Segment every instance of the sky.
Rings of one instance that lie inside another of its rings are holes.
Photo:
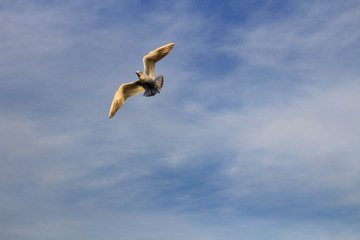
[[[59,0],[0,0],[0,239],[19,240],[118,240],[240,240],[297,240],[358,240],[360,236],[360,4],[357,0],[310,1],[254,0],[189,1],[167,0],[152,1],[138,0]],[[114,93],[121,84],[136,80],[136,70],[143,70],[142,57],[151,50],[171,42],[175,43],[174,49],[156,65],[155,75],[164,75],[165,81],[161,93],[148,99],[140,95],[129,98],[112,119],[107,118]]]

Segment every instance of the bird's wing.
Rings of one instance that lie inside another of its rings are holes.
[[[140,85],[138,80],[131,83],[122,84],[117,91],[114,96],[110,109],[109,114],[109,118],[112,118],[121,106],[123,105],[127,98],[138,94],[142,92],[144,92],[145,88],[141,85]]]
[[[144,70],[145,74],[153,78],[154,78],[155,67],[155,63],[160,60],[168,54],[173,48],[175,44],[173,43],[169,43],[154,50],[148,53],[143,59],[144,66]]]

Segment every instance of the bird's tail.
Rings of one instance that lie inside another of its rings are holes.
[[[162,75],[158,76],[155,80],[155,86],[158,91],[159,92],[163,86],[164,81],[164,77]]]
[[[158,93],[160,93],[160,91],[163,86],[164,79],[162,75],[161,75],[155,79],[155,83],[154,87],[148,88],[145,89],[144,96],[148,97],[156,95]]]

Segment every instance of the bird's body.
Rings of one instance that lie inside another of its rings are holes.
[[[139,79],[131,83],[122,84],[116,92],[111,105],[109,113],[109,118],[112,118],[120,107],[124,104],[125,100],[129,97],[144,92],[144,96],[148,97],[153,96],[160,92],[164,81],[163,76],[161,76],[154,78],[155,67],[155,63],[160,60],[168,54],[173,48],[175,44],[174,43],[170,43],[156,49],[148,53],[143,59],[144,68],[144,72],[138,71],[136,73]]]

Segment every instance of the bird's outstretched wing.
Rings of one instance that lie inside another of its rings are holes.
[[[144,70],[145,74],[153,78],[154,78],[155,67],[155,63],[160,60],[168,54],[173,48],[175,44],[176,43],[169,43],[154,50],[150,52],[143,58]]]
[[[121,106],[123,105],[127,98],[136,95],[145,91],[145,88],[140,84],[138,80],[131,83],[122,84],[117,91],[114,96],[110,109],[109,114],[109,118],[112,118]]]

